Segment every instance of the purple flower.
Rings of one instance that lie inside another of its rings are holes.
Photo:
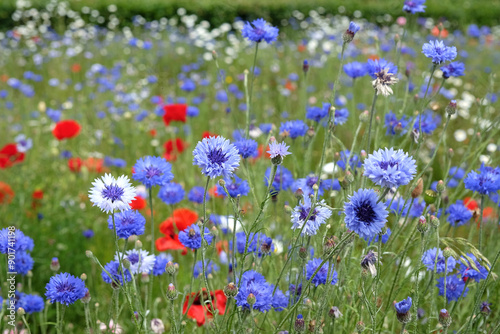
[[[425,10],[426,6],[424,5],[426,0],[405,0],[403,8],[403,11],[413,14],[421,12],[425,12]]]
[[[203,202],[204,188],[200,186],[195,186],[189,191],[188,196],[188,200],[194,203],[202,204]],[[210,197],[207,191],[206,197],[206,201],[207,201],[211,198]]]
[[[381,202],[377,202],[379,198],[373,189],[360,189],[351,196],[349,196],[349,202],[344,203],[345,222],[348,229],[353,231],[363,238],[371,238],[380,233],[387,220],[388,213],[385,204]]]
[[[479,169],[479,173],[475,171],[471,171],[467,176],[464,181],[465,188],[470,190],[479,192],[481,194],[487,194],[497,192],[500,188],[500,168],[496,167],[495,168],[482,165]]]
[[[400,125],[400,132],[398,132],[399,137],[400,136],[406,134],[408,130],[408,126],[411,120],[410,118],[405,115],[403,115],[399,120],[396,116],[391,110],[390,112],[385,115],[385,119],[386,135],[395,135],[397,134],[396,129],[396,127],[399,127],[399,123]]]
[[[193,162],[194,165],[198,165],[202,170],[202,174],[211,178],[215,178],[221,176],[230,176],[235,169],[239,166],[240,160],[239,153],[235,145],[231,144],[230,141],[221,136],[215,137],[205,138],[197,144],[193,152],[194,157]]]
[[[273,162],[278,162],[275,164],[280,164],[285,156],[291,154],[288,150],[290,147],[285,144],[287,143],[283,142],[279,143],[275,140],[270,142],[269,147],[269,151],[266,152],[270,154],[270,157]]]
[[[249,186],[248,181],[242,179],[235,175],[231,178],[224,178],[225,182],[226,189],[228,190],[230,197],[234,198],[238,196],[247,196],[250,190]],[[225,198],[227,195],[222,186],[217,183],[217,193]]]
[[[321,224],[325,224],[327,220],[331,217],[332,211],[326,207],[326,203],[322,199],[313,209],[312,206],[311,199],[306,195],[299,204],[299,205],[295,207],[291,215],[292,229],[302,230],[302,235],[307,235],[309,236],[316,235]]]
[[[49,283],[47,283],[45,296],[49,299],[51,303],[58,302],[62,304],[68,305],[72,304],[83,297],[87,290],[84,281],[74,276],[67,273],[61,273],[51,277]]]
[[[457,301],[461,297],[467,297],[468,287],[464,292],[465,285],[464,281],[457,276],[453,275],[454,276],[446,276],[446,298],[448,302]],[[436,286],[438,287],[440,296],[444,296],[444,276],[437,279],[438,284]]]
[[[460,226],[466,224],[472,217],[472,213],[467,207],[463,205],[463,200],[457,200],[455,204],[452,204],[446,209],[445,213],[448,215],[447,220],[448,223],[453,226]]]
[[[264,40],[269,44],[272,44],[278,38],[279,29],[268,24],[264,19],[260,18],[255,20],[251,23],[247,21],[242,30],[242,36],[250,41],[258,43]]]
[[[441,69],[443,73],[443,78],[447,79],[450,77],[455,77],[464,76],[465,66],[462,62],[452,62],[442,67],[441,68]]]
[[[395,150],[392,148],[389,149],[385,148],[374,152],[375,153],[369,155],[364,164],[364,174],[377,185],[388,188],[397,187],[408,184],[413,178],[416,171],[416,164],[415,160],[402,150]]]
[[[277,169],[270,191],[273,194],[275,194],[281,190],[285,190],[289,189],[292,185],[294,181],[292,174],[290,171],[281,165]],[[271,176],[271,167],[268,167],[265,172],[264,180],[266,187],[269,185],[269,180]]]
[[[469,279],[473,279],[477,282],[483,279],[487,278],[489,270],[480,263],[473,254],[467,253],[467,258],[461,256],[460,266],[458,271],[462,277],[463,280]],[[474,264],[479,271],[473,268],[471,264],[471,259]],[[463,264],[466,263],[467,265]]]
[[[126,239],[133,235],[140,235],[144,234],[146,219],[137,211],[129,210],[113,214],[114,218],[117,236],[120,238]],[[108,219],[108,228],[113,230],[113,217],[111,214]]]
[[[456,260],[451,256],[446,260],[447,264],[445,264],[445,258],[443,254],[442,250],[439,250],[436,262],[436,256],[437,248],[433,248],[428,250],[423,254],[422,259],[422,263],[426,266],[429,271],[433,271],[436,266],[436,273],[444,273],[446,268],[448,272],[452,272],[456,265]]]
[[[186,247],[193,249],[197,249],[201,248],[201,242],[202,244],[200,226],[199,228],[197,224],[193,224],[182,231],[179,233],[179,241]],[[209,230],[205,226],[204,234],[204,238],[210,246],[213,238]]]
[[[251,139],[241,139],[237,141],[234,144],[238,150],[240,155],[245,159],[250,157],[254,157],[258,156],[258,144],[255,140]]]
[[[328,277],[332,278],[331,279],[330,284],[333,285],[337,283],[338,279],[337,272],[332,269],[329,273],[329,263],[327,260],[312,279],[311,283],[312,282],[316,287],[321,284],[327,284]],[[315,271],[319,268],[323,260],[320,258],[312,258],[306,265],[306,280],[310,280]]]
[[[455,59],[457,55],[456,47],[453,46],[451,47],[446,46],[443,41],[438,40],[434,41],[431,40],[427,43],[423,44],[422,51],[426,57],[431,58],[434,64],[440,64],[447,61],[451,61]]]
[[[408,298],[394,304],[394,306],[398,314],[399,313],[404,314],[408,312],[411,308],[412,304],[412,299],[413,298],[409,297]]]
[[[148,188],[155,186],[161,186],[165,185],[172,180],[174,176],[171,171],[171,164],[164,159],[164,158],[152,156],[146,156],[146,157],[138,159],[136,163],[133,168],[134,172],[133,175],[133,179],[138,181],[144,184]]]

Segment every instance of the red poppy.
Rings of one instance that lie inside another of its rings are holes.
[[[152,129],[149,131],[149,135],[153,137],[156,137],[157,133],[156,129]]]
[[[84,162],[85,167],[91,172],[101,173],[106,171],[108,169],[105,169],[104,165],[104,161],[105,160],[96,158],[88,157]]]
[[[52,131],[53,135],[59,140],[67,139],[72,138],[78,135],[80,131],[81,127],[80,126],[76,121],[72,120],[65,120],[57,123],[55,127]]]
[[[204,304],[204,300],[206,303],[208,300],[208,294],[204,288],[202,291],[203,296],[199,293],[193,293],[189,296],[187,296],[183,307],[183,314],[185,314],[187,310],[187,316],[192,319],[196,320],[198,327],[203,326],[206,320],[205,315],[209,318],[213,318],[211,303]],[[214,306],[219,312],[220,315],[224,315],[225,311],[227,299],[224,294],[222,290],[215,290],[210,293],[210,298]],[[188,311],[187,309],[190,297],[195,299],[194,300]]]
[[[145,208],[146,208],[146,200],[140,196],[136,196],[132,201],[130,204],[130,208],[133,210],[141,210]]]
[[[214,186],[208,190],[208,192],[211,197],[221,198],[225,197],[223,195],[218,193],[217,190],[217,186]]]
[[[72,172],[80,172],[82,165],[82,160],[79,158],[78,157],[74,158],[73,157],[69,159],[68,160],[68,166]]]
[[[0,181],[0,205],[3,204],[7,204],[11,203],[12,199],[13,199],[15,194],[11,187],[6,183]]]
[[[179,240],[178,237],[178,232],[184,230],[189,226],[197,222],[198,218],[198,214],[190,209],[180,208],[173,211],[173,216],[168,218],[163,222],[161,223],[159,228],[161,233],[162,233],[166,236],[160,238],[156,240],[156,246],[159,251],[164,251],[170,249],[176,250],[185,248]]]
[[[164,114],[163,119],[165,123],[168,127],[171,121],[179,121],[185,123],[186,121],[187,105],[183,104],[170,104],[172,105],[167,105],[163,107],[165,113]]]
[[[42,200],[44,196],[43,190],[35,190],[32,194],[32,198],[35,200]]]
[[[470,210],[473,211],[479,207],[476,201],[469,197],[465,197],[463,201],[464,205]]]
[[[182,153],[185,149],[189,145],[180,138],[175,138],[177,139],[172,139],[164,143],[165,151],[166,152],[164,156],[167,161],[175,161],[177,158],[177,154]]]
[[[80,72],[81,68],[81,65],[77,63],[76,63],[71,66],[71,70],[73,73],[77,73]]]
[[[228,241],[224,240],[216,243],[216,249],[218,254],[219,254],[223,251],[226,251],[224,252],[228,253]]]
[[[25,154],[17,150],[17,144],[13,143],[9,143],[4,146],[0,151],[0,168],[6,168],[10,167],[15,164],[23,161],[25,157]]]
[[[307,48],[304,44],[299,44],[297,47],[297,51],[300,52],[304,52]]]
[[[208,131],[204,131],[202,135],[202,138],[217,137],[218,135],[214,133],[212,133]]]
[[[433,26],[435,27],[431,30],[431,34],[434,36],[443,38],[447,38],[449,33],[448,32],[446,29],[442,28],[442,24],[441,26],[441,30],[438,26]]]

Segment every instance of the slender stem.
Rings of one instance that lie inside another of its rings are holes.
[[[153,209],[153,204],[152,187],[150,187],[149,190],[149,200],[150,204],[151,220],[151,255],[154,255],[155,249],[155,236],[154,238],[155,232],[154,218]],[[148,302],[146,305],[147,310],[150,310],[150,303],[152,303],[153,299],[153,285],[154,275],[149,275],[150,277],[149,287]]]
[[[174,309],[174,302],[172,299],[170,302],[171,317],[172,319],[173,333],[178,333],[176,322],[175,314]]]
[[[484,194],[481,194],[480,212],[479,227],[479,252],[482,252],[482,244],[483,226],[483,220],[484,202]]]
[[[89,307],[89,303],[84,303],[84,307],[86,323],[86,333],[89,334],[91,333],[91,317]]]
[[[373,99],[370,112],[370,119],[368,133],[368,140],[366,152],[368,153],[370,152],[371,136],[372,125],[374,116],[374,111],[377,98],[377,91],[375,90]]]
[[[192,289],[195,277],[194,273],[196,264],[197,256],[197,250],[195,249],[194,253],[194,257],[193,268],[192,273],[191,280],[188,292],[189,296],[188,301],[188,306],[186,310],[189,310],[190,307],[194,301],[196,295],[192,297]],[[187,312],[186,313],[187,315]]]
[[[25,315],[22,315],[22,320],[28,332],[28,334],[31,334],[31,330],[29,325],[26,320]]]
[[[252,69],[251,77],[251,81],[249,94],[247,94],[247,101],[246,122],[246,130],[245,128],[246,138],[249,138],[250,118],[251,104],[252,100],[253,88],[255,76],[255,71],[257,56],[259,43],[256,43],[254,58]],[[246,90],[248,90],[246,85],[245,86]],[[245,82],[246,83],[246,79]]]

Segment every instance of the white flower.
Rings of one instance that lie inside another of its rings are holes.
[[[392,73],[390,73],[386,70],[388,69],[384,69],[378,73],[375,73],[375,74],[377,78],[371,82],[373,83],[372,84],[376,91],[377,91],[377,95],[381,94],[385,96],[388,96],[394,93],[390,87],[390,86],[398,82],[400,80]]]
[[[103,177],[95,179],[89,192],[90,196],[90,200],[94,206],[98,206],[103,211],[107,213],[117,210],[122,211],[131,210],[129,205],[136,195],[136,189],[131,185],[127,176],[123,175],[116,179],[110,174],[105,174]]]
[[[148,273],[153,269],[156,260],[155,255],[151,255],[145,250],[139,250],[133,249],[129,250],[123,255],[120,253],[115,254],[115,261],[119,262],[120,258],[118,258],[123,256],[123,259],[128,259],[130,263],[130,267],[129,270],[131,274],[136,274],[145,272]]]

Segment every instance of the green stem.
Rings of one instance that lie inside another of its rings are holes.
[[[256,43],[254,58],[251,76],[252,74],[251,80],[250,91],[248,95],[248,89],[246,84],[247,80],[246,79],[245,81],[245,88],[247,92],[247,102],[246,121],[246,128],[245,130],[247,139],[249,137],[250,119],[251,102],[252,100],[253,88],[255,76],[255,69],[257,57],[259,43]]]
[[[484,202],[484,194],[481,194],[480,212],[479,227],[479,252],[482,252],[482,244],[483,226],[483,220]]]
[[[375,90],[373,99],[370,112],[370,119],[368,133],[368,140],[366,152],[368,153],[372,151],[370,151],[371,137],[372,126],[374,115],[374,111],[377,98],[377,91]]]

